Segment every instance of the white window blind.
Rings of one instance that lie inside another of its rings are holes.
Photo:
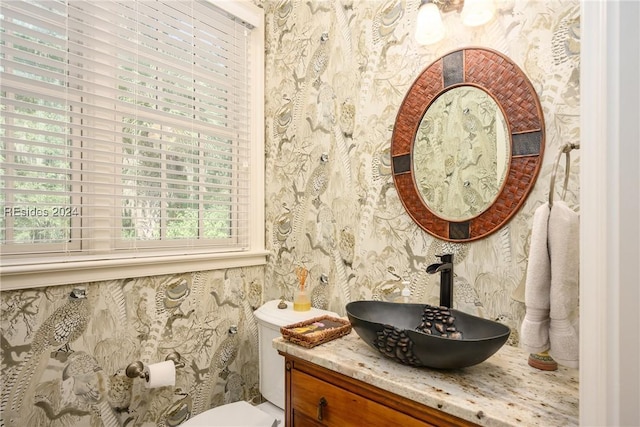
[[[1,248],[3,256],[25,254],[111,254],[123,251],[190,250],[243,250],[248,246],[251,157],[251,66],[248,48],[251,27],[208,2],[188,1],[3,1],[1,7],[0,60],[1,130]]]

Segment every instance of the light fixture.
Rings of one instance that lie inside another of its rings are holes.
[[[433,44],[443,39],[445,34],[445,30],[441,15],[440,10],[435,3],[429,1],[427,2],[423,2],[419,8],[416,23],[415,36],[416,40],[419,44],[426,45]]]
[[[416,40],[419,44],[426,45],[433,44],[443,39],[445,35],[445,28],[443,23],[441,14],[456,11],[461,14],[462,22],[465,26],[475,27],[485,24],[491,20],[495,12],[495,8],[492,0],[422,0],[418,12],[416,20],[415,36]]]
[[[461,13],[461,18],[464,25],[473,27],[482,25],[488,22],[493,18],[494,12],[494,5],[492,0],[465,0],[464,6]]]

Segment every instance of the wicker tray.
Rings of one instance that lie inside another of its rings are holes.
[[[281,326],[280,331],[284,339],[307,348],[311,348],[324,343],[343,336],[349,334],[352,328],[350,322],[346,319],[337,318],[328,315],[324,315],[282,327]]]

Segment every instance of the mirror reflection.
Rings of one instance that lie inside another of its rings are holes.
[[[457,86],[440,94],[431,104],[421,120],[413,145],[412,167],[418,192],[428,208],[441,218],[451,221],[464,221],[475,217],[489,208],[499,195],[506,177],[510,160],[509,131],[503,112],[495,100],[486,91],[474,86]]]

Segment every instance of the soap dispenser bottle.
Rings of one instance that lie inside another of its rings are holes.
[[[409,303],[411,293],[409,285],[410,287],[410,282],[406,280],[403,280],[402,283],[403,288],[401,292],[402,300],[403,303]]]

